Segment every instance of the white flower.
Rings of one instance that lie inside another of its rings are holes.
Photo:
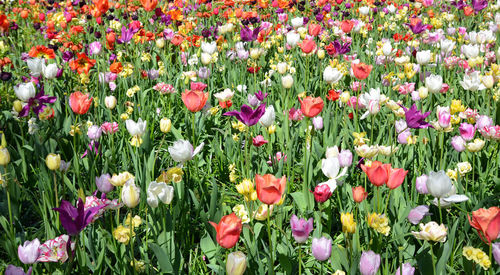
[[[292,75],[288,74],[287,75],[281,78],[282,86],[286,89],[288,89],[292,87],[294,82]]]
[[[478,56],[479,54],[479,47],[476,45],[463,45],[462,47],[462,51],[464,55],[468,58],[474,58]]]
[[[29,99],[34,97],[36,93],[35,88],[32,82],[27,82],[29,83],[24,83],[17,85],[19,86],[14,86],[14,90],[17,97],[21,100],[25,102],[27,102]]]
[[[133,179],[131,179],[126,181],[124,187],[123,185],[121,196],[124,203],[127,207],[132,208],[133,208],[139,204],[140,198],[140,188],[136,186]]]
[[[203,149],[204,143],[201,143],[197,148],[193,150],[193,147],[189,141],[183,140],[177,140],[179,141],[175,141],[173,145],[168,148],[168,150],[173,160],[178,162],[183,163],[191,159]]]
[[[394,52],[392,46],[390,42],[385,42],[387,43],[384,43],[382,47],[382,51],[385,57],[386,56],[391,56]]]
[[[201,61],[203,65],[207,65],[211,63],[212,61],[212,55],[211,55],[207,53],[203,52],[202,54],[201,52]]]
[[[27,60],[28,69],[29,68],[31,72],[31,74],[35,77],[39,77],[42,72],[42,65],[45,64],[45,60],[40,58],[31,58]]]
[[[429,92],[433,93],[437,93],[438,92],[442,89],[443,81],[442,76],[432,74],[426,78],[425,81],[425,85]]]
[[[267,127],[271,126],[274,123],[276,115],[275,114],[275,110],[273,106],[271,105],[267,107],[266,107],[264,115],[260,118],[259,122],[260,122],[262,126]]]
[[[343,76],[343,74],[336,68],[332,68],[331,66],[327,66],[324,71],[323,74],[323,80],[329,84],[334,84],[338,82]]]
[[[214,94],[214,97],[218,99],[220,101],[226,101],[232,99],[233,95],[234,97],[234,93],[231,89],[226,88],[223,92],[221,92]]]
[[[445,197],[452,191],[453,185],[450,178],[449,178],[443,170],[439,170],[441,171],[435,172],[431,171],[428,176],[426,183],[426,184],[429,194],[437,198],[441,198]]]
[[[303,18],[304,17],[296,17],[291,20],[291,23],[294,28],[297,28],[303,26],[304,21]]]
[[[214,54],[217,50],[217,46],[215,41],[208,43],[207,42],[203,42],[201,43],[201,47],[202,51],[210,55]]]
[[[150,184],[147,191],[147,202],[150,207],[154,208],[158,207],[158,199],[164,203],[165,204],[170,204],[173,198],[174,194],[174,190],[173,186],[169,185],[168,185],[164,182],[158,182],[154,181],[150,183]]]
[[[431,59],[431,52],[430,50],[426,50],[424,51],[420,51],[416,53],[416,55],[417,63],[421,65],[425,65],[429,63]]]
[[[42,73],[45,78],[49,79],[53,79],[56,77],[58,70],[57,65],[54,63],[48,65],[46,66],[43,62],[42,67]]]
[[[453,49],[456,43],[454,41],[446,39],[442,39],[440,42],[441,53],[442,52],[446,54],[450,53]]]
[[[140,117],[137,122],[136,122],[132,120],[126,120],[126,127],[131,136],[142,136],[144,133],[146,129],[147,123],[147,121],[143,121]]]
[[[327,158],[322,160],[322,166],[321,168],[324,175],[329,178],[329,180],[319,184],[321,185],[325,184],[329,186],[331,192],[332,192],[336,189],[337,185],[337,180],[345,175],[347,171],[347,167],[344,167],[341,172],[340,169],[340,165],[338,157],[330,157],[332,158]]]
[[[297,32],[293,31],[289,32],[288,32],[286,36],[287,42],[291,47],[295,47],[300,40],[300,36]]]
[[[364,7],[360,7],[359,10],[360,14],[364,15],[368,15],[368,14],[370,11],[370,7],[366,6],[362,6]]]
[[[474,73],[464,75],[463,81],[459,81],[464,90],[473,91],[483,90],[486,88],[481,82],[481,80],[479,76],[479,71],[472,72]]]
[[[440,202],[440,206],[444,208],[448,207],[454,203],[458,203],[466,201],[469,199],[466,195],[457,195],[455,186],[453,185],[451,188],[450,192],[443,197],[444,198],[439,198]],[[439,206],[438,199],[438,198],[434,198],[433,203],[434,205]]]

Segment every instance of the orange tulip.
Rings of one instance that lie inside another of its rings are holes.
[[[372,69],[372,65],[367,65],[361,62],[356,64],[352,63],[351,66],[354,75],[357,79],[362,80],[366,79],[369,75]]]
[[[123,64],[122,66],[121,62],[115,62],[117,61],[113,62],[110,66],[110,72],[117,74],[119,74],[123,69]]]
[[[370,167],[367,166],[363,164],[361,166],[362,170],[366,173],[370,182],[374,185],[378,187],[382,186],[384,184],[388,182],[391,165],[389,164],[384,164],[379,161],[373,161]]]
[[[352,29],[354,27],[354,23],[350,20],[345,20],[341,22],[341,28],[344,33],[349,33]]]
[[[394,189],[400,186],[403,182],[408,171],[405,170],[401,168],[397,168],[397,169],[390,168],[390,171],[388,176],[388,180],[386,184],[390,189]]]
[[[355,202],[360,203],[366,198],[368,194],[362,186],[352,187],[353,198]]]
[[[310,118],[314,117],[319,114],[322,110],[323,109],[324,103],[321,97],[318,97],[314,98],[310,96],[307,96],[303,101],[299,96],[299,100],[301,104],[301,112],[306,116]]]
[[[234,212],[229,215],[223,216],[218,224],[210,221],[209,223],[214,227],[217,233],[216,236],[216,240],[219,245],[227,249],[229,249],[235,246],[239,239],[242,228],[242,223],[241,219],[236,216]]]
[[[182,100],[189,111],[193,112],[197,112],[201,110],[205,105],[208,98],[208,93],[204,93],[203,91],[197,90],[184,90],[186,91],[182,93]]]
[[[267,174],[262,176],[257,174],[255,177],[256,185],[256,190],[258,199],[263,203],[269,205],[277,204],[281,199],[286,187],[286,177],[277,178],[270,174]]]
[[[71,108],[76,114],[80,114],[81,115],[87,113],[92,103],[93,98],[88,96],[90,95],[88,94],[84,94],[78,91],[71,94],[69,100],[69,104]]]
[[[492,241],[498,238],[500,231],[500,207],[491,207],[488,209],[481,208],[477,210],[472,212],[472,219],[468,215],[470,225],[477,230],[478,234],[483,241],[488,244],[491,244]]]
[[[146,11],[153,11],[155,8],[158,2],[157,0],[140,0],[141,3],[143,7]]]
[[[310,25],[309,23],[308,29],[309,35],[314,36],[318,36],[321,30],[321,26],[319,24],[315,24],[311,23]]]
[[[298,44],[303,52],[307,54],[312,52],[312,51],[316,49],[316,43],[311,39],[305,39],[300,43],[298,43]]]

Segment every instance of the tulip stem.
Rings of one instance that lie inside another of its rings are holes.
[[[428,244],[429,242],[431,256],[432,262],[433,274],[436,275],[435,264],[435,259],[434,257],[432,244],[429,241]]]
[[[273,257],[272,240],[271,230],[270,223],[270,213],[268,213],[267,218],[267,226],[269,246],[269,274],[274,275]],[[268,209],[270,209],[270,206],[272,205],[268,205]]]
[[[441,198],[438,198],[438,204],[439,212],[440,224],[442,224],[442,218],[441,203]]]
[[[324,263],[325,262],[321,262],[321,264],[320,275],[323,275]]]
[[[193,131],[192,133],[193,145],[197,144],[196,143],[195,138],[195,117],[196,113],[193,112],[192,119],[192,127]]]
[[[130,216],[130,219],[128,220],[130,229],[130,239],[129,243],[130,247],[132,264],[133,269],[133,273],[136,274],[135,258],[134,254],[133,237],[133,229],[134,225],[133,224],[132,210],[131,208],[129,212]],[[128,219],[128,218],[129,217],[125,218]]]
[[[300,244],[299,245],[299,256],[298,260],[299,268],[299,275],[301,275],[301,269],[302,265],[301,267],[302,255],[302,248]],[[491,252],[491,249],[490,250]]]
[[[12,214],[11,205],[9,187],[7,179],[7,178],[5,175],[6,179],[5,178],[6,186],[6,192],[8,208],[9,218],[9,224],[11,236],[13,243],[15,240],[15,236],[14,232]],[[4,169],[4,171],[6,175],[7,168],[7,167],[5,164],[3,171]]]

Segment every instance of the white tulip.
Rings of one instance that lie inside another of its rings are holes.
[[[233,95],[234,97],[234,92],[230,89],[226,88],[224,91],[214,94],[214,97],[218,99],[220,101],[226,101],[232,99]]]
[[[393,50],[392,46],[390,42],[387,42],[383,44],[382,51],[384,55],[385,56],[389,56],[393,54]]]
[[[140,199],[140,188],[136,186],[133,179],[129,180],[128,180],[122,188],[122,190],[121,197],[123,202],[127,207],[132,208],[136,207],[139,203]]]
[[[417,63],[421,65],[425,65],[429,63],[431,59],[431,52],[430,50],[426,50],[424,51],[420,51],[416,53],[416,55]]]
[[[187,161],[192,159],[194,156],[200,152],[204,145],[204,143],[201,143],[197,148],[193,150],[193,147],[189,141],[183,140],[177,140],[179,141],[175,141],[173,145],[168,148],[168,150],[173,160],[177,162],[183,163]]]
[[[147,125],[147,121],[143,121],[140,117],[139,120],[136,122],[132,120],[126,120],[126,127],[131,136],[141,136],[145,133]]]
[[[35,97],[36,92],[35,89],[35,88],[32,82],[27,82],[29,83],[22,83],[17,86],[14,86],[14,90],[17,97],[21,100],[25,102],[26,102],[31,98]]]
[[[331,66],[327,66],[324,71],[323,74],[323,80],[329,84],[334,84],[338,82],[343,76],[342,72],[341,72],[336,68],[332,68]]]
[[[453,185],[450,178],[449,178],[443,170],[439,170],[441,171],[435,172],[431,171],[428,176],[426,183],[428,193],[437,198],[441,198],[446,197],[447,193],[448,195],[452,189]]]
[[[476,45],[463,45],[462,47],[462,51],[465,56],[470,59],[470,58],[474,58],[478,56],[479,54],[479,47]]]
[[[292,75],[289,74],[281,78],[282,86],[286,89],[290,89],[293,85],[294,81]]]
[[[329,180],[319,184],[327,184],[329,187],[331,192],[333,192],[337,187],[337,180],[345,175],[347,171],[347,167],[344,167],[341,172],[340,169],[340,163],[338,157],[330,157],[332,158],[322,159],[322,166],[321,168],[324,175],[329,178]]]
[[[154,181],[150,183],[150,184],[147,191],[147,202],[150,207],[154,208],[158,207],[158,199],[164,203],[165,204],[170,204],[173,198],[174,194],[174,190],[173,186],[169,185],[168,185],[164,182],[158,182]]]
[[[57,66],[55,63],[47,65],[43,64],[42,65],[42,73],[45,78],[49,79],[53,79],[56,77],[58,70]]]
[[[432,74],[425,79],[425,85],[429,92],[433,93],[437,93],[441,90],[443,85],[443,81],[442,76]]]
[[[271,126],[274,123],[276,115],[275,114],[275,110],[273,106],[272,105],[267,107],[266,107],[264,115],[260,118],[259,122],[260,122],[262,126],[267,127]]]
[[[483,90],[486,88],[481,82],[480,76],[479,75],[479,71],[476,71],[470,74],[465,74],[463,80],[458,82],[461,84],[461,85],[463,89],[470,91],[474,91]]]
[[[39,77],[42,72],[42,65],[45,64],[45,60],[40,58],[31,58],[27,60],[28,69],[29,68],[31,72],[31,74],[35,77]]]
[[[304,21],[303,18],[304,17],[296,17],[291,20],[291,25],[292,23],[293,28],[297,28],[303,26]]]
[[[208,43],[207,42],[203,42],[201,43],[201,47],[202,51],[210,55],[214,54],[217,50],[217,46],[215,41]]]
[[[207,65],[211,63],[212,61],[212,55],[211,55],[207,53],[203,52],[200,57],[201,57],[201,61],[203,65]]]
[[[446,54],[450,53],[453,49],[454,48],[456,43],[454,41],[446,39],[442,39],[440,42],[441,53],[442,52]]]
[[[105,106],[109,109],[111,110],[115,108],[117,103],[117,100],[115,96],[111,95],[112,96],[106,96],[105,99]]]
[[[287,72],[288,68],[288,64],[285,62],[281,62],[276,65],[276,70],[277,68],[278,73],[283,74],[285,74]]]
[[[293,31],[289,32],[288,32],[286,36],[287,42],[291,47],[295,47],[300,40],[300,36],[297,32]]]

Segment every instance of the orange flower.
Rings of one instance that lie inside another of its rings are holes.
[[[10,24],[5,14],[0,14],[0,32],[8,32],[9,28],[9,24]]]
[[[354,75],[357,79],[362,80],[366,79],[369,75],[372,69],[372,65],[367,65],[361,62],[356,64],[352,63],[351,62],[351,67]]]
[[[488,209],[481,208],[477,210],[472,212],[472,219],[468,215],[470,225],[477,230],[478,234],[483,241],[488,244],[491,244],[492,241],[498,238],[500,231],[500,207],[491,207]]]
[[[96,61],[95,59],[89,59],[87,55],[84,53],[78,53],[77,55],[78,59],[74,59],[69,62],[70,67],[72,70],[76,70],[79,74],[83,73],[88,74],[90,69],[95,65]]]
[[[55,56],[54,50],[42,45],[38,45],[31,48],[31,49],[28,53],[30,57],[36,58],[40,57],[48,59],[52,59],[56,57]]]
[[[373,161],[370,167],[367,166],[363,164],[361,166],[362,170],[365,172],[368,177],[369,181],[374,185],[378,187],[382,186],[384,184],[388,182],[391,165],[389,164],[384,164],[379,161]]]
[[[341,28],[344,33],[349,33],[352,29],[354,25],[354,23],[350,20],[345,20],[341,22]]]
[[[99,17],[107,12],[109,8],[109,4],[108,0],[94,0],[95,8],[93,16],[95,17]]]
[[[309,23],[308,29],[309,35],[314,36],[320,35],[319,34],[321,30],[321,26],[319,24],[315,24],[311,23],[310,25]]]
[[[307,54],[312,52],[312,51],[316,49],[316,43],[311,39],[305,39],[300,43],[298,43],[298,44],[303,52]]]
[[[352,187],[353,198],[355,202],[360,203],[366,198],[368,194],[362,186]]]
[[[171,41],[172,44],[176,46],[178,46],[183,42],[184,38],[180,35],[174,35],[174,36]]]
[[[155,8],[158,2],[157,0],[140,0],[141,3],[143,7],[146,11],[153,11]]]
[[[284,176],[280,178],[275,178],[275,175],[267,174],[263,176],[257,174],[255,177],[256,185],[256,190],[258,198],[262,203],[269,205],[277,204],[281,199],[286,187],[286,177]]]
[[[185,105],[188,109],[189,111],[193,112],[197,112],[201,110],[205,105],[209,94],[204,92],[200,90],[184,90],[186,91],[182,93],[182,100]]]
[[[118,74],[123,70],[123,66],[122,66],[121,62],[115,62],[117,61],[113,62],[110,66],[110,72],[117,74]]]
[[[324,105],[324,102],[321,97],[318,97],[314,98],[310,96],[305,97],[303,101],[299,96],[299,100],[301,104],[301,112],[306,116],[310,118],[314,117],[319,114],[322,110]]]
[[[390,189],[394,189],[400,186],[403,182],[408,171],[405,170],[401,168],[397,168],[397,169],[390,168],[390,170],[387,183],[386,184]]]
[[[230,214],[222,217],[218,225],[210,220],[209,222],[215,229],[217,233],[216,236],[216,240],[219,245],[227,249],[229,249],[235,246],[239,239],[242,228],[242,223],[241,219],[237,217],[235,213]]]
[[[87,113],[92,103],[93,100],[94,99],[87,94],[84,94],[78,91],[71,94],[69,100],[69,104],[71,108],[76,114],[80,114],[81,115]]]

